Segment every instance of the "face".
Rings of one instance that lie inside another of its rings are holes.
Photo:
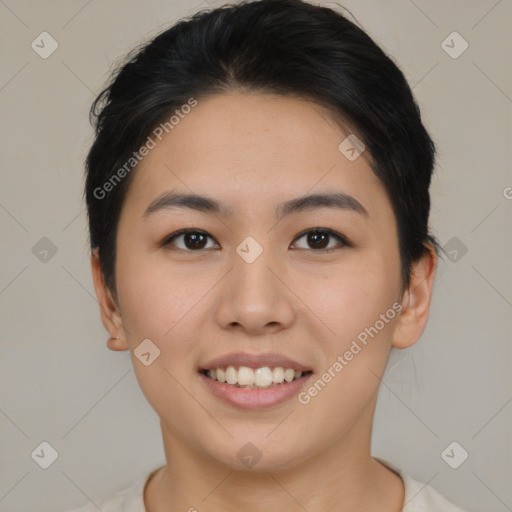
[[[258,469],[286,468],[315,457],[325,449],[367,442],[379,381],[386,364],[398,318],[401,282],[396,221],[383,185],[373,173],[363,155],[351,161],[337,148],[350,132],[342,132],[326,110],[316,104],[277,95],[236,92],[204,98],[150,151],[136,170],[125,200],[118,225],[116,272],[119,312],[127,344],[142,391],[161,419],[164,441],[169,445],[193,447],[194,453],[238,469],[248,462],[243,455],[261,455]],[[160,355],[146,366],[136,356],[138,345],[147,338],[151,361],[159,349]],[[209,201],[160,200],[166,193],[205,196]],[[255,382],[263,387],[248,389],[219,380]],[[291,372],[296,380],[264,386],[271,377],[278,381]],[[328,199],[293,202],[314,195],[328,195]]]

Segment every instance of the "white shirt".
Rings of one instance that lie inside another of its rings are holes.
[[[408,475],[398,469],[389,462],[379,458],[374,457],[398,474],[403,479],[405,490],[405,495],[403,512],[464,512],[462,509],[449,502],[431,487],[414,480]],[[102,512],[146,512],[143,498],[145,486],[150,477],[161,468],[157,468],[139,479],[128,488],[127,488],[99,501],[97,505]],[[70,512],[97,512],[98,508],[92,502],[83,506],[67,511]]]

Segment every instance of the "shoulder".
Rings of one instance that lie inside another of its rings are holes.
[[[120,493],[117,493],[113,495],[102,499],[96,503],[93,503],[91,500],[89,503],[79,507],[71,509],[65,512],[98,512],[98,508],[103,512],[124,512],[123,507],[124,499],[124,495]]]
[[[417,481],[401,471],[400,475],[404,481],[405,489],[405,496],[403,512],[464,512],[462,509],[450,502],[430,486]]]
[[[465,512],[464,510],[450,502],[439,493],[435,489],[428,485],[415,480],[409,475],[389,462],[379,458],[375,458],[380,462],[399,475],[403,479],[405,491],[404,506],[402,512]]]
[[[151,476],[161,468],[158,468],[143,476],[137,480],[130,486],[98,501],[92,501],[82,506],[65,511],[67,512],[98,512],[99,509],[102,512],[146,512],[144,502],[144,489]]]

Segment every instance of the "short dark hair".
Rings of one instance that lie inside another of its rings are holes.
[[[131,52],[123,64],[113,72],[109,84],[98,96],[91,107],[90,116],[95,128],[95,138],[87,157],[85,193],[88,215],[91,249],[98,248],[101,268],[107,285],[117,298],[115,271],[117,226],[123,202],[134,172],[124,172],[122,180],[112,181],[140,147],[155,128],[190,99],[237,90],[269,92],[300,97],[327,107],[343,129],[349,126],[366,145],[365,158],[371,158],[371,168],[384,185],[396,217],[402,274],[402,292],[409,287],[412,264],[429,250],[429,242],[439,253],[439,244],[428,228],[430,205],[429,187],[434,166],[435,146],[422,122],[419,108],[403,73],[366,32],[340,13],[330,8],[312,5],[301,0],[257,0],[201,11],[179,22]],[[109,192],[103,185],[110,180]]]

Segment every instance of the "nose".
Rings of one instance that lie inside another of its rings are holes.
[[[231,270],[225,277],[219,290],[219,300],[216,315],[217,321],[222,328],[230,330],[237,329],[253,336],[275,333],[290,326],[296,314],[294,306],[294,294],[286,281],[286,270],[283,265],[272,256],[272,250],[264,250],[254,261],[246,260],[235,252],[231,259]]]

